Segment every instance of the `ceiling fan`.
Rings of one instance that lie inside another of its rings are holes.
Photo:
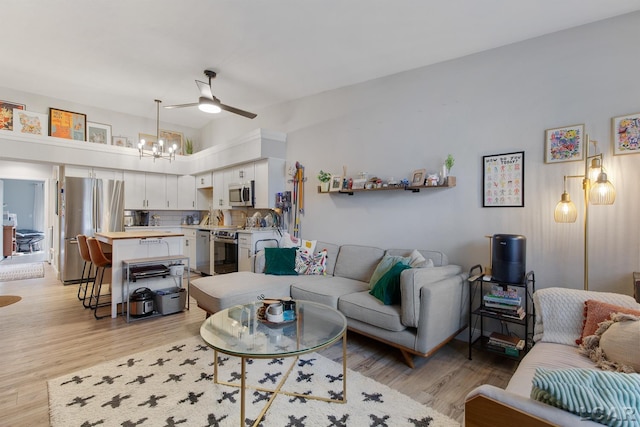
[[[169,109],[197,106],[202,111],[209,113],[220,113],[222,110],[237,114],[251,119],[255,118],[257,114],[242,110],[228,105],[222,104],[218,98],[214,96],[211,87],[211,80],[216,77],[216,72],[212,70],[205,70],[204,73],[208,78],[208,83],[197,80],[195,80],[200,92],[199,102],[195,103],[172,105],[165,106],[164,108]]]

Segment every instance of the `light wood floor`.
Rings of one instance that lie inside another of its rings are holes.
[[[109,360],[198,334],[200,325],[206,316],[191,300],[191,309],[182,313],[127,324],[122,318],[95,320],[91,312],[83,308],[76,296],[77,285],[64,286],[56,280],[54,269],[45,263],[45,278],[0,283],[0,295],[18,295],[23,298],[19,303],[0,308],[0,426],[45,426],[49,425],[47,380]],[[515,368],[515,362],[487,354],[475,352],[473,361],[468,360],[466,342],[455,341],[445,346],[429,359],[417,358],[415,370],[403,364],[399,351],[370,339],[351,333],[348,338],[348,367],[395,389],[461,422],[463,418],[463,404],[465,395],[477,385],[488,383],[504,388]],[[342,356],[341,344],[321,351],[326,356],[338,361]]]

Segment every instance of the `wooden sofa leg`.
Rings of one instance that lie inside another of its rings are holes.
[[[400,349],[402,355],[405,362],[409,367],[413,369],[414,368],[413,355],[410,353],[402,349]]]

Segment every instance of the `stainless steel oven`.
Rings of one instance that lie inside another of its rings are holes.
[[[211,255],[212,271],[213,274],[224,274],[238,271],[238,248],[237,231],[233,230],[216,230],[211,232],[212,234],[212,251]]]

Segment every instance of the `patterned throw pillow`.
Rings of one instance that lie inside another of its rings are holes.
[[[309,253],[303,250],[298,250],[296,256],[296,264],[295,269],[299,275],[326,275],[326,268],[327,250],[325,249],[315,254]]]
[[[585,337],[595,334],[599,323],[610,319],[610,315],[613,313],[622,313],[640,316],[640,310],[637,310],[595,300],[586,300],[584,304],[584,317],[582,335],[575,341],[579,345]]]

